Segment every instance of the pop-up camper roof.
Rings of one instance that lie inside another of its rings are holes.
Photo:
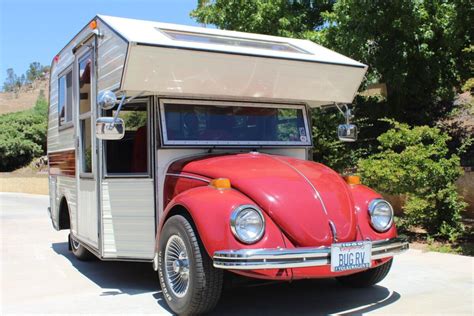
[[[166,95],[276,99],[292,102],[305,102],[314,107],[329,104],[334,102],[351,103],[365,74],[367,66],[340,54],[309,41],[296,39],[162,23],[98,15],[96,19],[100,33],[113,32],[124,44],[111,49],[127,49],[122,53],[123,59],[122,72],[118,89],[131,94],[145,91],[155,94]],[[110,40],[110,34],[105,34],[99,41],[99,62],[107,64],[115,63],[107,60],[105,51],[100,52],[102,46],[100,42]],[[108,72],[104,71],[102,77],[106,76]],[[99,89],[104,86],[99,84]]]

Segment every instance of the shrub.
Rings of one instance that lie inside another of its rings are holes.
[[[384,193],[395,195],[402,194],[407,197],[403,217],[398,221],[404,229],[413,226],[421,226],[432,236],[456,240],[463,230],[460,214],[466,206],[456,191],[454,183],[462,173],[459,156],[449,153],[447,143],[451,137],[436,128],[425,126],[418,126],[411,128],[409,125],[387,120],[394,127],[376,138],[380,142],[379,152],[359,161],[358,170],[366,184]]]
[[[10,171],[28,164],[34,158],[40,156],[45,153],[46,149],[47,117],[47,109],[48,105],[44,97],[39,97],[34,108],[28,110],[0,115],[0,171]]]

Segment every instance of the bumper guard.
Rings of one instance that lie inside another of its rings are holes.
[[[213,264],[215,268],[234,270],[278,269],[308,267],[330,265],[331,247],[301,247],[289,249],[282,248],[266,249],[251,249],[227,250],[215,251],[213,258]],[[372,242],[372,260],[380,259],[390,257],[405,251],[409,248],[408,242],[402,238],[394,238],[390,239],[382,240]]]

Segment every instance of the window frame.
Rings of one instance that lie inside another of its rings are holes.
[[[137,98],[132,101],[125,104],[124,107],[136,103],[146,103],[147,121],[147,172],[125,173],[109,173],[107,169],[107,149],[106,140],[102,140],[103,146],[102,164],[103,166],[103,179],[137,178],[141,178],[146,179],[152,177],[152,146],[152,139],[151,124],[153,123],[152,118],[152,103],[149,97],[144,98]],[[101,115],[104,115],[105,111],[102,111]],[[118,141],[116,140],[107,140],[110,141]],[[114,107],[112,111],[116,108]]]
[[[93,125],[95,124],[94,120],[92,95],[93,89],[93,82],[95,74],[95,59],[94,48],[88,48],[82,52],[77,58],[77,69],[75,77],[75,88],[77,91],[76,99],[77,105],[76,112],[78,116],[77,120],[78,124],[77,128],[80,141],[80,145],[78,149],[79,155],[79,179],[95,179],[95,173],[96,175],[95,167],[94,154],[96,146],[94,141],[95,135],[93,135]],[[91,82],[90,85],[90,90],[91,98],[89,111],[81,114],[80,111],[80,77],[79,79],[80,71],[80,64],[85,58],[90,53],[92,61],[92,65],[90,77]],[[84,142],[82,126],[82,122],[88,119],[92,120],[91,121],[91,172],[83,172],[84,164],[84,154],[83,150]]]
[[[57,81],[58,93],[57,91],[58,96],[57,107],[58,112],[57,118],[58,116],[58,127],[59,131],[65,130],[73,127],[74,125],[74,80],[73,63],[72,63],[59,73]],[[65,76],[66,84],[66,103],[64,104],[65,112],[65,120],[64,124],[61,124],[60,119],[59,103],[60,85],[60,80]],[[67,76],[70,72],[71,76],[71,103],[70,107],[71,115],[71,120],[67,121],[67,83]]]
[[[159,116],[160,142],[162,148],[250,148],[312,148],[313,144],[308,116],[308,112],[306,104],[272,103],[249,102],[205,100],[173,99],[161,98],[159,101]],[[288,141],[220,141],[186,140],[168,140],[167,135],[167,129],[164,105],[170,103],[178,104],[201,105],[230,106],[243,107],[281,108],[282,109],[299,109],[302,111],[305,128],[308,139],[306,143],[302,142]]]

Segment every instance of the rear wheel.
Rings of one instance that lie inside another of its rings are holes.
[[[219,300],[222,291],[223,277],[223,271],[213,267],[212,262],[203,247],[190,222],[184,217],[179,214],[168,219],[164,226],[160,237],[158,263],[158,274],[163,295],[168,305],[175,313],[189,315],[206,313],[213,309]]]
[[[72,251],[76,258],[82,261],[89,261],[95,259],[95,256],[84,247],[80,242],[76,240],[74,236],[70,232],[69,237],[69,242],[71,251]]]
[[[351,287],[356,287],[356,288],[373,286],[381,281],[386,277],[390,270],[392,265],[393,258],[385,263],[379,266],[365,271],[350,275],[336,278],[341,284]]]

